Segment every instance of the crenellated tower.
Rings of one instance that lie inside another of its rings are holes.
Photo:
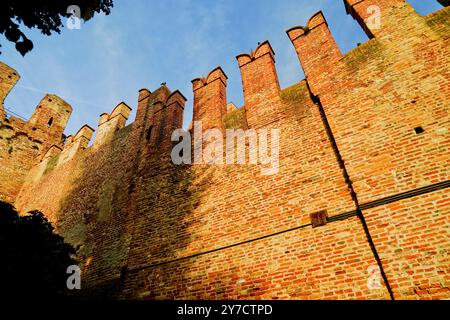
[[[48,94],[43,98],[35,109],[29,121],[27,121],[15,116],[7,116],[5,110],[4,101],[6,97],[20,77],[17,71],[0,62],[0,97],[1,101],[0,112],[0,165],[2,169],[0,172],[0,198],[10,202],[14,202],[30,169],[37,164],[48,150],[53,146],[57,149],[62,149],[64,142],[64,131],[72,111],[72,107],[65,101],[56,95]]]
[[[227,112],[226,87],[227,80],[228,78],[224,72],[219,66],[209,73],[209,75],[205,78],[197,78],[192,80],[194,96],[193,108],[194,110],[193,121],[201,121],[203,131],[214,128],[219,129],[224,132],[223,118]]]
[[[95,149],[102,145],[112,140],[116,132],[125,126],[127,120],[132,109],[125,103],[121,102],[116,106],[110,114],[104,113],[100,115],[100,119],[98,125],[98,130],[93,145]]]
[[[342,55],[329,29],[323,13],[319,11],[310,18],[305,27],[299,26],[289,29],[287,33],[294,46],[312,91],[317,94],[319,90],[326,91],[329,86],[333,85],[333,70],[336,70],[337,66],[340,62]]]
[[[155,136],[156,125],[155,120],[155,116],[156,106],[162,101],[166,101],[171,94],[170,89],[163,83],[158,89],[152,92],[147,89],[142,89],[139,91],[137,112],[136,119],[133,125],[136,133],[137,134],[142,136],[145,142],[145,144],[150,145],[152,140]]]
[[[371,39],[346,53],[340,51],[323,13],[317,12],[304,25],[287,30],[306,77],[285,89],[280,88],[275,65],[275,54],[268,40],[260,44],[253,53],[237,55],[244,94],[244,106],[240,109],[227,101],[227,76],[219,66],[205,77],[192,80],[194,121],[202,121],[203,130],[212,129],[220,139],[224,129],[240,129],[242,145],[250,145],[250,139],[261,132],[273,131],[269,142],[279,142],[272,175],[264,175],[260,169],[268,163],[230,163],[206,166],[199,163],[178,165],[171,160],[172,132],[182,127],[186,99],[180,91],[172,91],[164,84],[153,92],[147,89],[139,90],[135,122],[126,125],[132,108],[122,102],[109,113],[102,113],[93,145],[88,146],[94,130],[87,125],[61,142],[61,137],[72,108],[60,98],[49,94],[42,100],[29,122],[12,117],[0,119],[0,197],[16,203],[21,212],[37,209],[46,213],[66,240],[80,248],[80,264],[83,274],[83,293],[107,292],[107,297],[141,299],[449,299],[448,271],[450,199],[450,72],[449,33],[450,7],[422,17],[404,0],[344,0],[346,8]],[[0,64],[1,99],[10,91],[19,75],[12,69]],[[252,150],[263,154],[264,138]],[[376,275],[375,287],[367,278]]]
[[[57,96],[52,94],[48,94],[40,101],[33,114],[28,122],[28,126],[39,135],[44,142],[49,145],[58,145],[62,143],[63,139],[63,134],[72,111],[72,107],[65,101]]]
[[[275,54],[269,42],[267,41],[259,44],[255,51],[248,54],[241,54],[236,57],[238,62],[241,73],[244,96],[244,101],[246,114],[249,127],[254,128],[263,127],[280,119],[284,116],[281,104],[281,91],[275,64]]]
[[[183,115],[185,103],[187,100],[180,91],[176,90],[169,95],[165,100],[160,100],[153,103],[153,124],[151,128],[148,132],[148,140],[150,141],[150,145],[154,146],[155,150],[160,150],[163,152],[170,149],[172,145],[171,138],[173,131],[182,127],[183,121]]]

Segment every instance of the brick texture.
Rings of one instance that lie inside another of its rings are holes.
[[[1,195],[24,212],[36,209],[45,213],[63,236],[79,249],[83,293],[126,299],[388,299],[399,299],[450,299],[449,282],[449,155],[449,8],[421,17],[406,2],[398,0],[345,1],[348,12],[360,23],[371,39],[344,55],[339,51],[322,13],[315,14],[304,27],[294,27],[287,32],[295,48],[307,78],[287,88],[280,88],[275,66],[275,54],[268,41],[259,44],[254,52],[236,56],[243,82],[244,106],[237,108],[226,100],[226,75],[220,67],[211,71],[207,77],[193,80],[194,102],[194,120],[203,122],[203,129],[280,129],[279,174],[267,176],[261,174],[262,165],[174,165],[170,159],[172,131],[181,127],[186,99],[179,90],[172,92],[165,84],[153,92],[145,88],[139,92],[136,119],[130,125],[125,124],[131,109],[124,103],[101,115],[93,146],[88,145],[94,130],[84,125],[75,135],[60,139],[72,108],[55,96],[46,96],[29,122],[12,117],[0,119]],[[1,63],[1,99],[5,97],[19,77],[14,70]],[[368,24],[367,7],[376,4],[382,9],[381,29]],[[327,218],[314,228],[310,217],[322,210]],[[375,285],[371,284],[373,270],[381,270]]]

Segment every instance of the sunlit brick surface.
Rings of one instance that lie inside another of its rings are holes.
[[[371,270],[378,268],[377,253],[395,299],[449,299],[449,188],[442,184],[449,180],[450,155],[449,75],[449,8],[421,18],[406,2],[396,0],[346,1],[349,12],[373,38],[344,55],[339,52],[322,13],[315,14],[305,27],[296,27],[288,31],[307,78],[288,88],[279,88],[273,51],[268,41],[259,44],[256,51],[236,56],[242,77],[245,105],[239,109],[226,106],[226,74],[218,67],[206,77],[193,80],[195,120],[204,122],[204,128],[281,129],[279,174],[268,176],[261,175],[261,165],[173,165],[170,158],[172,132],[181,126],[186,98],[178,91],[171,92],[165,84],[153,92],[143,88],[139,93],[136,120],[129,125],[125,124],[130,111],[128,105],[120,104],[109,113],[101,115],[93,146],[88,145],[94,130],[86,126],[63,142],[60,138],[69,114],[67,106],[57,98],[46,97],[30,122],[0,118],[1,195],[16,205],[23,212],[34,209],[43,211],[66,239],[79,249],[84,293],[133,299],[390,299],[388,287],[379,275],[379,287],[370,286]],[[365,11],[370,4],[379,5],[382,14],[381,29],[366,26]],[[15,71],[1,64],[0,98],[4,98],[19,77],[7,78]],[[326,209],[329,220],[326,225],[312,229],[310,215]],[[356,216],[357,208],[391,196],[363,212],[369,234],[365,231],[363,221]],[[54,129],[45,129],[50,113],[56,122]],[[36,123],[36,134],[26,130],[31,122]],[[416,189],[440,185],[430,191]],[[394,198],[411,191],[400,200]]]

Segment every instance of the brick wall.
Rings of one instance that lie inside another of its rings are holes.
[[[28,173],[33,166],[37,165],[46,152],[53,146],[60,148],[63,146],[63,133],[72,111],[72,107],[60,98],[54,95],[48,94],[39,103],[29,121],[24,120],[14,116],[7,117],[4,112],[3,103],[0,110],[0,199],[10,202],[14,202],[19,193]],[[17,72],[3,64],[0,64],[1,83],[0,90],[2,102],[9,91],[20,77]]]
[[[305,26],[288,30],[308,79],[284,89],[279,88],[273,51],[268,41],[260,44],[254,52],[237,56],[242,77],[245,105],[240,111],[226,106],[226,76],[220,68],[214,69],[206,79],[194,79],[194,119],[204,121],[207,128],[280,128],[280,165],[278,175],[266,176],[261,174],[262,165],[173,165],[170,158],[172,132],[182,124],[185,99],[179,91],[172,92],[164,85],[154,92],[144,89],[139,92],[136,121],[125,125],[129,106],[101,115],[94,146],[87,147],[93,130],[85,127],[63,144],[42,151],[28,175],[15,205],[23,212],[36,208],[46,213],[68,241],[79,247],[83,286],[88,292],[123,298],[163,299],[167,298],[226,299],[236,298],[299,299],[389,299],[392,295],[396,298],[450,298],[448,282],[449,135],[448,8],[422,18],[403,1],[364,1],[357,3],[347,1],[348,10],[366,30],[372,39],[344,55],[339,52],[322,12],[314,15]],[[364,6],[377,3],[382,10],[382,29],[372,30],[365,25]],[[328,218],[324,226],[313,228],[310,215],[326,209]],[[368,286],[374,270],[381,270],[376,288]],[[13,129],[21,126],[16,120]],[[425,132],[415,132],[421,126]]]
[[[450,290],[450,261],[448,257],[450,246],[448,239],[450,224],[450,193],[449,188],[424,195],[418,196],[364,211],[374,242],[380,253],[387,276],[392,287],[396,298],[403,299],[448,299]]]
[[[241,71],[244,96],[244,107],[246,112],[248,125],[252,128],[257,128],[266,126],[274,121],[283,117],[283,109],[280,100],[280,87],[275,66],[275,54],[269,42],[267,41],[259,44],[255,51],[248,54],[241,54],[236,57]]]
[[[194,102],[194,113],[195,117],[193,120],[202,122],[202,129],[205,130],[215,128],[223,130],[224,128],[222,120],[227,112],[226,87],[227,76],[220,67],[218,67],[212,71],[206,78],[202,79],[198,78],[193,80]]]
[[[448,45],[449,18],[450,11],[446,8],[427,17],[420,17],[405,1],[369,1],[365,0],[352,7],[353,15],[358,18],[370,4],[379,4],[382,9],[381,30],[372,30],[376,37],[340,57],[322,15],[316,15],[309,23],[309,32],[305,33],[302,29],[291,30],[289,34],[296,48],[314,94],[320,97],[337,143],[353,182],[353,186],[361,203],[446,180],[450,177],[448,153],[450,140],[448,84],[450,80]],[[421,127],[426,131],[417,135],[415,129]]]

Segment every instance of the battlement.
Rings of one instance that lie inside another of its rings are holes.
[[[151,91],[145,88],[144,88],[139,91],[138,96],[138,104],[135,122],[135,126],[141,126],[145,125],[145,121],[148,115],[149,102],[152,96],[153,95]]]
[[[226,87],[226,83],[228,78],[227,76],[220,66],[214,69],[209,73],[207,77],[192,79],[193,89],[194,92],[208,85],[217,80],[220,80]]]
[[[279,103],[281,91],[275,65],[275,53],[269,41],[263,41],[254,51],[237,55],[236,58],[241,72],[244,97],[244,109],[249,126],[256,128],[264,126],[269,122],[283,117],[283,109]],[[308,20],[305,26],[299,26],[289,29],[287,33],[294,46],[313,93],[319,93],[319,86],[324,92],[331,83],[331,76],[339,72],[344,58],[331,33],[323,13],[319,11]],[[405,0],[344,0],[347,13],[358,21],[371,38],[395,31],[391,26],[399,24],[398,16],[408,16],[401,21],[410,28],[413,20],[421,18]],[[223,128],[223,116],[227,113],[226,92],[227,75],[218,66],[205,77],[192,80],[194,95],[194,120],[202,120],[204,130],[211,128]],[[58,144],[72,110],[71,106],[59,97],[50,94],[43,98],[28,122],[33,131],[43,131],[49,134],[49,144]],[[153,93],[145,88],[139,91],[137,112],[134,127],[142,126],[144,131],[154,126],[155,114],[163,109],[171,92],[164,84]],[[100,116],[99,129],[94,144],[98,145],[110,131],[116,131],[124,126],[131,110],[125,103],[119,105],[109,114],[105,113]],[[0,90],[0,97],[3,101],[20,77],[17,71],[3,63],[0,63],[0,75],[2,79]],[[379,8],[382,17],[381,28],[372,26],[374,10],[370,8],[375,6]],[[0,109],[0,118],[5,115],[3,105]],[[177,101],[180,106],[182,101]],[[40,137],[42,141],[47,139]],[[17,123],[21,122],[13,119]]]
[[[238,61],[239,67],[242,67],[247,64],[253,61],[266,55],[275,63],[275,54],[269,42],[267,40],[262,43],[258,43],[258,47],[253,51],[249,53],[245,53],[237,55],[237,57],[236,57]]]
[[[76,136],[71,136],[67,137],[64,147],[59,158],[58,164],[61,164],[73,159],[78,152],[87,148],[95,130],[89,126],[85,124],[79,130],[75,135]]]
[[[159,149],[163,152],[164,150],[172,145],[171,138],[173,131],[182,127],[185,103],[187,100],[180,91],[176,90],[167,97],[165,101],[159,100],[153,103],[153,118],[152,123],[147,132],[147,139],[150,143],[152,145]]]
[[[36,130],[32,130],[29,123],[12,117],[0,124],[0,197],[16,203],[21,212],[38,209],[47,215],[67,241],[80,247],[80,262],[83,272],[83,287],[93,291],[118,284],[114,293],[122,298],[177,299],[360,299],[449,299],[450,288],[442,270],[447,270],[450,243],[446,237],[450,207],[449,73],[450,57],[448,42],[450,7],[422,18],[405,2],[397,0],[347,0],[347,11],[364,26],[372,39],[344,54],[340,52],[322,12],[315,13],[305,25],[288,29],[287,34],[293,44],[307,78],[281,91],[275,66],[275,52],[268,41],[259,44],[256,50],[236,57],[242,78],[245,105],[240,109],[226,101],[227,76],[219,66],[205,77],[192,80],[194,121],[202,121],[203,128],[236,129],[244,133],[280,132],[266,139],[279,144],[277,162],[277,175],[264,176],[260,169],[264,164],[240,163],[217,165],[176,165],[169,157],[173,148],[172,133],[182,125],[186,99],[179,90],[173,92],[164,84],[153,92],[145,88],[138,92],[136,121],[125,127],[131,108],[123,102],[101,116],[93,147],[87,148],[94,130],[86,125],[63,143],[49,144],[49,139],[37,140],[39,129],[51,131],[57,123],[59,134],[72,108],[56,97],[46,96],[32,119]],[[378,289],[368,288],[368,273],[374,268],[386,274]],[[374,4],[382,12],[381,25],[375,29],[371,16],[365,15]],[[257,152],[265,142],[259,134]]]
[[[96,148],[107,142],[112,140],[114,133],[124,127],[128,119],[129,115],[132,110],[128,105],[123,102],[121,102],[114,108],[110,114],[103,113],[100,116],[98,131],[94,141],[93,147]]]
[[[72,159],[79,150],[82,150],[87,148],[90,140],[95,130],[87,125],[83,125],[74,136],[70,135],[66,138],[63,148],[55,145],[51,146],[42,158],[42,161],[51,158],[60,154],[61,153],[58,164],[66,162]]]
[[[289,29],[287,33],[295,48],[306,76],[313,92],[316,92],[316,84],[322,86],[327,82],[330,76],[330,70],[335,69],[337,64],[342,57],[342,55],[328,27],[328,25],[322,11],[319,11],[309,19],[305,27],[299,26]]]
[[[403,28],[399,28],[399,24],[408,24],[412,27],[415,25],[410,23],[409,18],[415,16],[417,19],[419,16],[411,6],[405,0],[343,0],[348,14],[350,14],[360,25],[366,33],[369,38],[392,34],[397,30],[402,30]],[[402,19],[402,17],[409,17],[406,19]]]
[[[343,55],[340,51],[330,30],[322,10],[313,15],[304,26],[298,26],[287,30],[287,34],[294,46],[312,92],[317,95],[323,92],[331,92],[333,86],[350,81],[355,71],[361,71],[365,69],[364,61],[368,62],[374,59],[388,59],[382,52],[395,48],[408,38],[408,33],[415,32],[431,37],[436,31],[431,29],[426,17],[421,17],[405,0],[344,0],[347,12],[359,23],[370,39],[367,43],[363,44],[360,48],[369,48],[365,50],[355,49]],[[351,68],[345,63],[349,60],[355,60],[359,61],[360,65],[353,63]],[[356,59],[355,54],[360,55]]]
[[[241,54],[236,57],[240,68],[244,95],[244,101],[246,114],[249,127],[254,128],[259,128],[282,117],[283,113],[280,96],[281,90],[275,65],[275,54],[269,42],[266,41],[259,44],[255,51],[245,54]]]
[[[152,93],[152,92],[147,89],[140,89],[138,97],[138,107],[136,117],[134,124],[135,129],[140,131],[145,132],[146,136],[149,137],[153,128],[154,114],[155,110],[154,105],[158,102],[167,100],[171,93],[170,89],[163,83],[159,88]]]
[[[222,119],[227,112],[226,83],[228,78],[224,72],[219,66],[209,73],[209,75],[205,78],[199,78],[192,80],[194,96],[194,110],[193,121],[202,121],[202,128],[205,130],[216,128],[224,131]]]

